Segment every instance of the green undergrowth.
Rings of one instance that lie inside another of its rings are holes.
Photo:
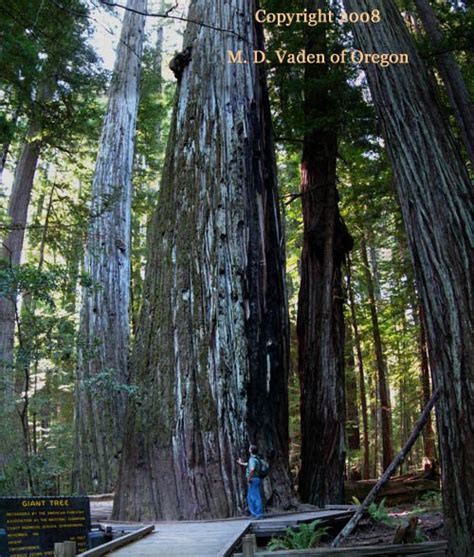
[[[287,549],[289,550],[308,549],[316,547],[319,545],[323,538],[327,536],[328,527],[320,527],[321,520],[316,520],[308,524],[302,524],[298,526],[298,531],[291,528],[286,529],[286,534],[282,537],[277,538],[273,537],[266,548],[272,551],[283,550]]]

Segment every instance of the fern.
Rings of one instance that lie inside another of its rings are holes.
[[[284,537],[280,538],[272,538],[267,547],[270,551],[301,549],[308,549],[318,546],[322,538],[327,536],[328,527],[318,527],[321,522],[320,520],[316,520],[308,524],[302,524],[298,526],[298,530],[293,530],[292,528],[288,528]]]
[[[383,523],[387,525],[393,525],[394,521],[389,515],[385,507],[385,497],[378,506],[375,502],[370,505],[368,509],[369,514],[373,520]]]

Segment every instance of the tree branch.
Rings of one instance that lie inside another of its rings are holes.
[[[148,17],[171,19],[195,24],[202,27],[229,34],[236,36],[240,40],[249,44],[254,45],[252,43],[235,31],[219,27],[217,27],[181,16],[171,15],[170,13],[171,9],[166,11],[165,13],[153,13],[146,11],[146,12],[139,10],[114,2],[110,2],[106,0],[99,0],[101,4],[110,7],[115,7],[123,9],[127,11]]]

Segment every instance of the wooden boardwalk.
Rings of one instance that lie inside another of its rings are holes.
[[[226,557],[232,554],[234,546],[250,528],[252,522],[245,520],[236,520],[234,521],[192,522],[169,522],[156,524],[155,531],[144,538],[109,554],[111,556],[120,557]]]
[[[284,529],[289,526],[294,526],[299,523],[312,521],[316,519],[348,520],[353,512],[346,509],[339,510],[325,510],[270,516],[258,521],[252,521],[248,519],[232,519],[212,521],[188,522],[164,522],[156,523],[154,532],[140,540],[110,553],[113,557],[227,557],[233,554],[241,539],[246,533],[252,531],[258,536],[259,532],[264,535],[270,535]]]

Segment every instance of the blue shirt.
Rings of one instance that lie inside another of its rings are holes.
[[[248,478],[250,474],[251,470],[252,471],[254,472],[254,476],[257,476],[256,472],[259,466],[259,462],[257,458],[255,456],[251,455],[248,462],[246,470],[246,477]]]

